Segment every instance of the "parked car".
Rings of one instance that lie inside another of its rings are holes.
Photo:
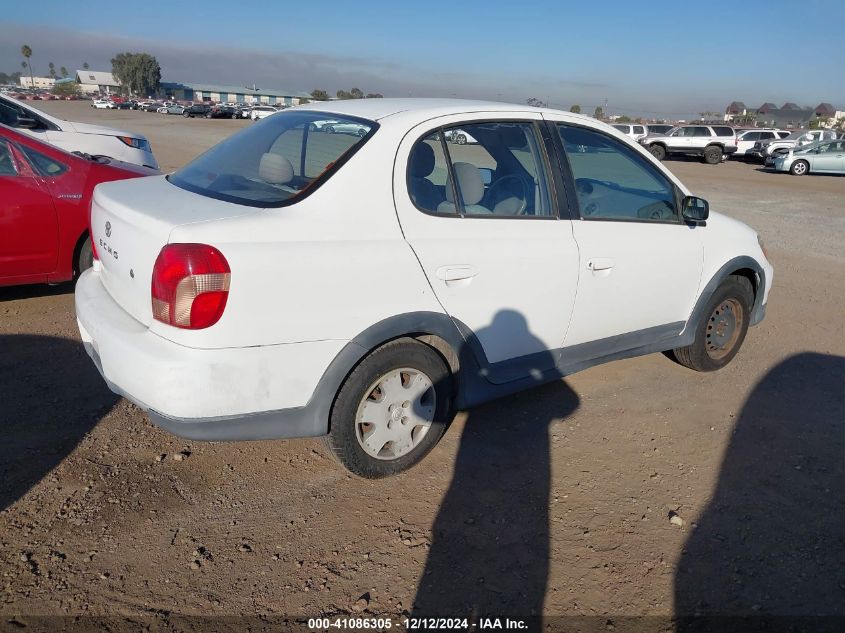
[[[0,94],[0,122],[34,138],[44,140],[66,151],[78,151],[92,155],[104,155],[122,161],[157,169],[158,165],[147,139],[139,134],[103,126],[68,121],[49,115],[26,104]]]
[[[627,136],[628,136],[634,140],[638,140],[644,137],[648,134],[648,130],[646,126],[642,124],[635,124],[612,124],[613,127]]]
[[[197,104],[193,104],[184,108],[182,114],[185,118],[202,117],[206,117],[210,113],[212,108],[211,104],[205,103],[199,103]]]
[[[118,104],[108,99],[97,99],[92,102],[91,106],[97,109],[116,109]]]
[[[324,120],[314,121],[309,124],[309,129],[313,131],[323,131],[326,126],[334,124],[339,123],[339,121],[333,119]]]
[[[164,107],[162,103],[156,102],[148,102],[142,105],[141,105],[139,109],[146,112],[158,112],[159,108]]]
[[[257,121],[261,119],[265,118],[278,112],[277,108],[270,106],[263,106],[259,105],[251,108],[250,113],[250,117],[253,121]]]
[[[700,156],[706,164],[719,164],[725,157],[737,152],[736,136],[734,130],[730,126],[708,125],[684,125],[674,128],[664,136],[649,135],[639,140],[657,159],[662,161],[668,156],[677,155]]]
[[[791,149],[815,143],[822,140],[834,140],[837,134],[832,130],[825,130],[817,129],[815,130],[798,130],[780,139],[763,140],[756,142],[752,148],[746,152],[748,156],[770,164],[775,154],[780,153],[787,153]]]
[[[449,130],[444,133],[444,137],[447,142],[454,143],[459,145],[470,144],[477,144],[476,139],[471,136],[466,130],[458,129]]]
[[[93,189],[98,183],[159,173],[154,170],[112,160],[102,156],[74,155],[0,124],[0,254],[0,286],[36,283],[54,283],[69,280],[92,265],[91,241],[88,235],[89,211]]]
[[[810,173],[829,174],[845,174],[845,140],[839,139],[818,142],[795,149],[790,150],[785,154],[778,154],[773,158],[772,165],[775,170],[787,172],[799,176]]]
[[[232,106],[222,105],[214,105],[206,115],[207,118],[227,118],[231,119],[238,118],[238,112],[236,108]]]
[[[647,134],[665,134],[671,130],[674,126],[670,124],[649,124],[646,126],[647,130]]]
[[[156,425],[193,440],[241,440],[323,435],[344,466],[363,477],[382,477],[411,467],[438,442],[455,409],[470,407],[611,360],[671,349],[679,363],[703,372],[722,368],[738,353],[748,327],[763,320],[773,272],[755,231],[738,221],[714,212],[643,148],[590,117],[528,106],[442,99],[376,99],[310,104],[287,110],[234,134],[171,175],[98,186],[92,203],[91,226],[101,260],[77,282],[75,301],[81,339],[111,388],[146,410]],[[300,133],[329,114],[340,125],[367,128],[364,137]],[[465,129],[479,144],[444,147],[445,132]]]
[[[170,114],[181,115],[184,113],[185,107],[181,105],[177,104],[172,104],[170,105],[165,105],[157,109],[157,112],[163,114]]]
[[[790,132],[788,131],[772,129],[757,129],[753,130],[746,130],[741,132],[737,131],[737,150],[732,156],[736,158],[747,158],[747,153],[752,150],[757,142],[780,139],[789,136]]]

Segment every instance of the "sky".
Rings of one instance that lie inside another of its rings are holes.
[[[845,3],[841,0],[748,0],[731,3],[696,3],[679,0],[578,2],[444,1],[363,0],[351,2],[239,2],[231,0],[205,0],[201,3],[153,0],[139,2],[40,0],[37,4],[22,2],[7,3],[0,18],[0,72],[21,70],[21,44],[32,46],[34,73],[47,75],[49,61],[73,71],[87,61],[93,70],[111,70],[110,59],[118,52],[150,52],[161,62],[163,80],[275,88],[293,92],[358,88],[391,96],[450,96],[524,102],[529,96],[566,109],[578,103],[586,113],[607,102],[606,113],[657,118],[689,118],[701,112],[722,112],[733,99],[755,108],[768,100],[778,105],[788,101],[812,107],[825,100],[845,110],[845,82],[841,82],[845,49],[839,26],[845,23]]]

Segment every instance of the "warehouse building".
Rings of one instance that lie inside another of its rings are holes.
[[[22,75],[19,79],[20,86],[25,88],[46,89],[52,88],[55,84],[55,78],[49,77],[31,77],[28,75]]]
[[[310,94],[278,89],[261,89],[253,87],[216,85],[189,83],[162,82],[160,90],[173,99],[198,102],[241,103],[259,103],[271,105],[298,105],[303,99],[310,99]]]
[[[120,83],[113,77],[112,73],[100,71],[82,70],[76,70],[76,80],[79,85],[82,92],[87,95],[100,94],[107,94],[118,93],[120,89]]]

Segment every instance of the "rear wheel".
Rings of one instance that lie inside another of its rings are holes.
[[[413,339],[403,338],[391,342],[375,350],[360,363],[345,380],[339,391],[330,415],[330,430],[326,440],[335,457],[351,472],[364,478],[379,478],[402,472],[419,462],[440,440],[452,413],[452,376],[446,363],[434,349]]]
[[[704,312],[704,318],[696,327],[694,342],[689,346],[675,349],[673,353],[675,358],[679,363],[697,371],[714,371],[727,365],[738,352],[746,336],[749,324],[751,308],[754,302],[753,289],[749,279],[739,276],[729,276],[718,288],[709,301]]]
[[[809,166],[807,162],[803,160],[799,160],[794,162],[793,162],[790,168],[790,172],[792,175],[801,176],[807,174],[809,171]]]
[[[93,267],[93,252],[91,239],[89,235],[85,240],[80,248],[75,264],[75,270],[77,276],[89,268]]]
[[[723,152],[721,148],[717,146],[711,146],[704,149],[703,160],[706,164],[718,164],[722,161]]]
[[[666,158],[667,153],[665,147],[661,145],[652,145],[649,149],[650,152],[657,160],[662,161]]]

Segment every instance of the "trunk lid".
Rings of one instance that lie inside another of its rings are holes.
[[[152,320],[151,297],[151,283],[153,266],[162,247],[167,244],[172,230],[181,225],[217,220],[256,213],[261,209],[229,203],[194,194],[170,184],[164,176],[110,182],[98,185],[94,192],[91,209],[91,236],[100,261],[100,271],[102,282],[110,295],[126,312],[148,327]]]

